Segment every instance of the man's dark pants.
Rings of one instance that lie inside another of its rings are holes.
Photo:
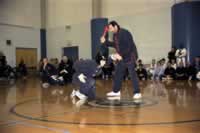
[[[122,61],[119,61],[116,66],[114,80],[113,91],[115,92],[119,92],[121,88],[123,79],[124,79],[124,76],[126,68],[128,68],[129,75],[131,76],[131,79],[133,87],[133,91],[134,95],[136,93],[140,93],[139,84],[139,83],[136,71],[135,70],[135,63],[133,61],[126,63]]]

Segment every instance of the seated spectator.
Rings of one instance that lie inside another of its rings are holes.
[[[197,72],[199,72],[200,70],[200,57],[195,57],[194,64],[194,66]]]
[[[197,73],[195,67],[189,63],[187,63],[186,71],[188,79],[189,80],[195,80],[196,79],[196,75]]]
[[[166,60],[164,58],[160,60],[161,67],[160,71],[158,75],[160,80],[161,80],[163,75],[164,75],[164,72],[166,68]]]
[[[100,65],[100,61],[102,60],[106,60],[107,63],[102,67],[102,72],[103,72],[101,76],[102,76],[102,79],[106,79],[111,78],[114,70],[114,65],[113,61],[111,62],[112,61],[108,61],[108,56],[104,54],[103,56],[102,53],[98,52],[95,58],[96,59],[96,63],[99,65]]]
[[[103,58],[103,57],[99,51],[95,57],[96,63],[99,64],[100,64],[100,62]]]
[[[112,77],[112,74],[114,70],[114,64],[112,63],[108,64],[106,64],[106,65],[102,67],[103,74],[102,75],[103,80],[104,78],[107,79]]]
[[[196,75],[196,79],[200,81],[200,70]]]
[[[139,79],[142,80],[147,80],[147,72],[145,68],[144,68],[142,64],[140,64],[138,69],[136,71]]]
[[[136,69],[138,69],[141,64],[143,67],[143,63],[141,59],[140,58],[137,62]]]
[[[9,65],[7,64],[6,57],[4,56],[0,56],[0,77],[9,79],[12,78],[16,78],[16,73],[13,68]]]
[[[199,73],[200,75],[200,56],[198,56],[196,57],[195,58],[192,66],[195,68],[196,74],[195,78],[198,80],[200,79],[199,77],[200,77]]]
[[[43,63],[40,69],[41,73],[41,75],[43,86],[43,87],[47,88],[46,87],[48,88],[49,85],[52,85],[58,83],[57,75],[57,71],[55,67],[51,64],[49,63],[47,58],[44,58],[43,61]]]
[[[57,70],[59,66],[59,62],[58,58],[51,58],[49,62],[49,63],[55,67]]]
[[[67,83],[68,83],[72,81],[72,77],[74,72],[73,69],[73,62],[70,60],[69,60],[67,56],[63,56],[63,57],[60,63],[58,68],[59,74],[59,76],[62,76],[66,84]]]
[[[168,60],[171,64],[172,62],[172,60],[176,60],[176,55],[175,57],[176,50],[173,46],[171,50],[168,54]]]
[[[157,63],[154,73],[152,79],[153,77],[153,80],[157,79],[161,80],[164,74],[164,73],[166,66],[165,61],[166,61],[164,58],[159,61]]]
[[[18,71],[21,77],[22,75],[23,79],[26,79],[27,73],[27,69],[26,64],[25,64],[23,59],[22,59],[19,64],[18,67]]]
[[[147,71],[148,71],[149,78],[150,76],[151,78],[155,70],[156,66],[156,60],[154,59],[152,59],[152,64],[151,62],[150,66]]]
[[[174,68],[172,67],[170,62],[168,62],[167,65],[166,70],[165,68],[164,74],[162,79],[168,79],[166,80],[175,79],[175,72],[176,72]]]
[[[171,61],[171,65],[176,71],[177,66],[176,61],[177,60],[173,59]]]
[[[159,76],[161,69],[161,63],[162,62],[158,61],[157,62],[152,78],[153,80],[158,79],[159,79],[160,75]]]
[[[176,70],[176,75],[175,75],[177,80],[186,80],[187,78],[186,68],[183,66],[183,62],[180,62],[179,65]]]
[[[5,56],[0,56],[0,77],[5,77],[6,76],[5,71],[5,65],[6,63]]]

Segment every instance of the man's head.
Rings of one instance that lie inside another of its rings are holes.
[[[67,56],[63,56],[62,59],[64,63],[67,63],[68,59],[68,57]]]
[[[43,63],[46,64],[48,63],[48,58],[43,58]]]
[[[171,63],[169,61],[167,64],[168,69],[169,68],[171,68]]]
[[[111,32],[115,33],[119,31],[120,29],[120,28],[119,24],[115,21],[111,21],[108,25],[108,31]]]

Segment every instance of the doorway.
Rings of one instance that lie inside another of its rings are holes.
[[[37,48],[16,48],[16,66],[18,66],[18,65],[23,58],[24,62],[26,65],[28,69],[33,69],[34,71],[37,67]]]

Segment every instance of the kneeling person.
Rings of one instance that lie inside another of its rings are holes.
[[[95,82],[94,76],[96,76],[104,65],[105,65],[105,61],[101,60],[99,67],[97,64],[94,60],[80,60],[76,62],[75,62],[74,66],[75,72],[73,76],[73,78],[72,83],[80,88],[78,89],[80,90],[73,90],[72,94],[71,95],[72,98],[76,96],[77,97],[81,100],[94,100],[96,96],[95,91],[96,91]]]

